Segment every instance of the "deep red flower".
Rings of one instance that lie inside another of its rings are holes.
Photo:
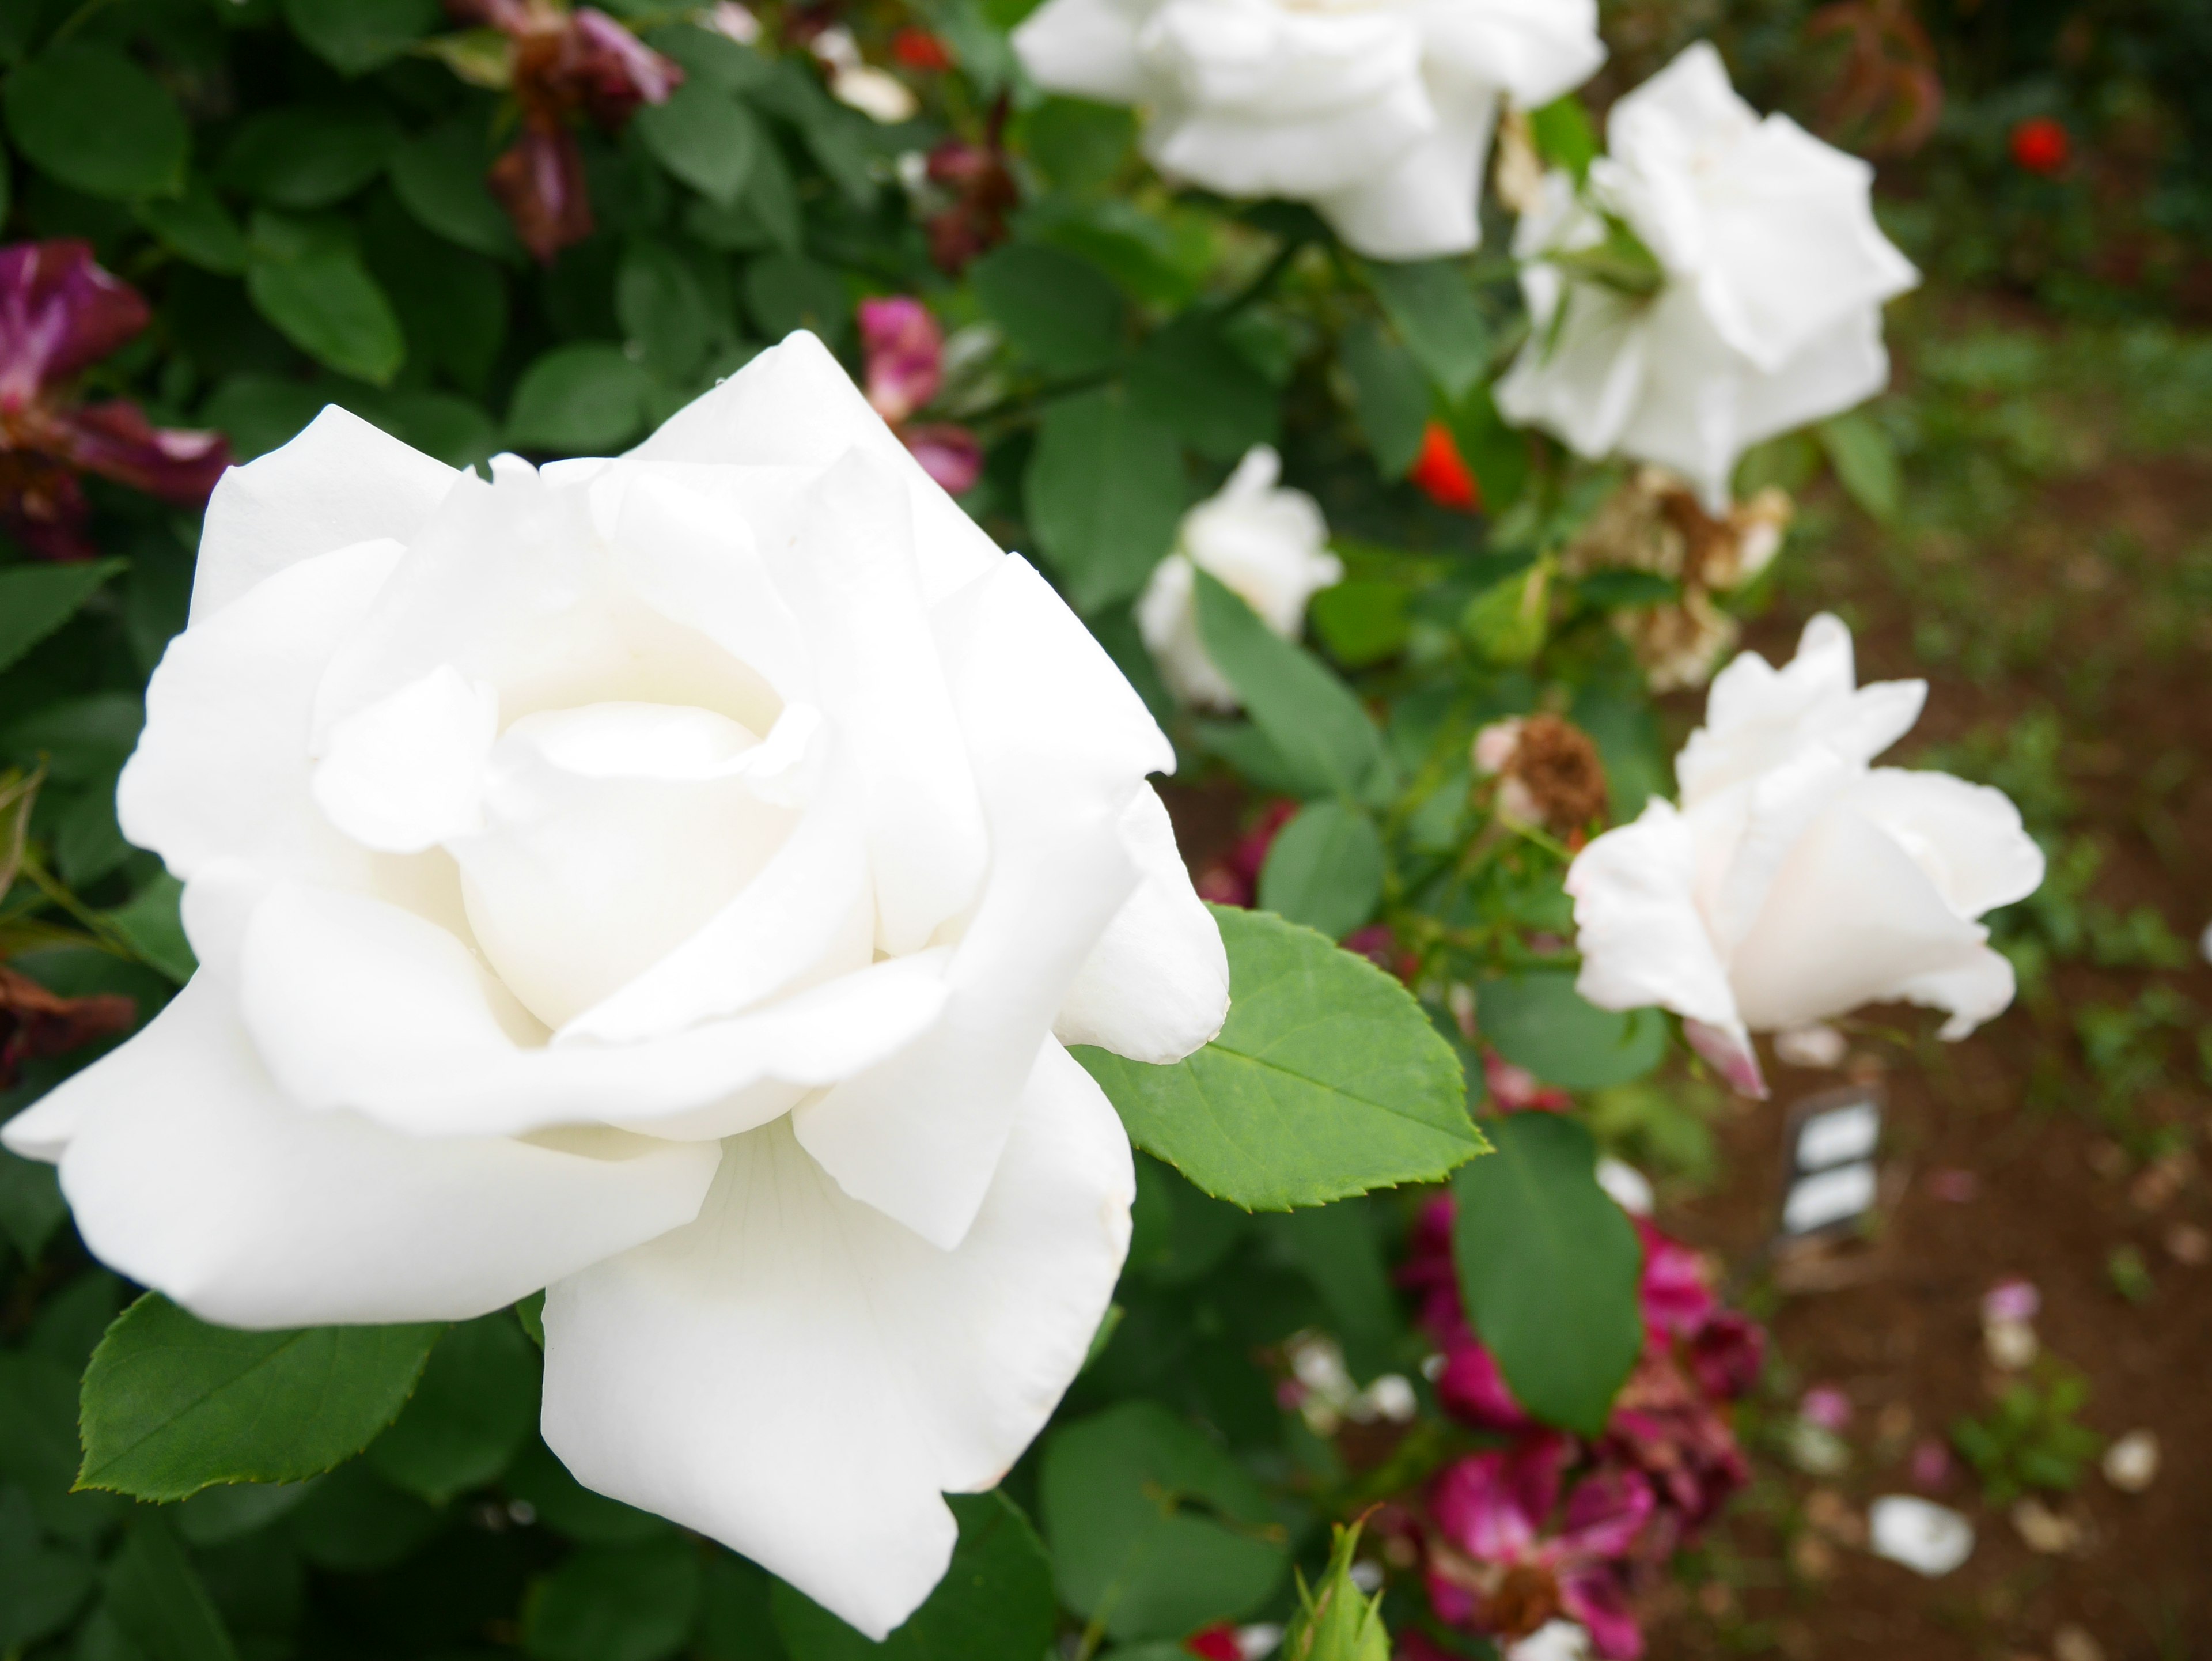
[[[88,243],[73,238],[0,246],[0,525],[35,555],[60,561],[88,557],[95,551],[84,535],[88,510],[77,475],[88,472],[185,506],[203,504],[228,461],[226,441],[220,434],[155,429],[127,399],[80,405],[67,395],[66,382],[126,343],[146,326],[149,310],[137,291],[99,266]]]
[[[1242,1651],[1235,1628],[1224,1622],[1204,1628],[1185,1639],[1182,1646],[1186,1652],[1204,1661],[1242,1661]]]
[[[2044,177],[2054,177],[2065,170],[2072,157],[2071,134],[2062,123],[2050,117],[2033,117],[2019,121],[2012,129],[2008,143],[2012,159],[2022,170]]]
[[[897,30],[890,43],[890,52],[895,61],[907,68],[928,74],[951,70],[954,60],[942,40],[924,28],[909,26]]]
[[[513,145],[494,162],[488,180],[526,247],[543,262],[590,234],[594,224],[572,121],[581,115],[611,133],[624,125],[641,105],[664,103],[685,77],[678,64],[647,46],[609,15],[587,6],[569,12],[554,0],[447,0],[447,13],[461,24],[498,29],[512,44],[512,92],[520,110],[522,131]]]
[[[137,1016],[134,1000],[123,995],[103,994],[76,998],[61,997],[24,975],[0,963],[0,1090],[11,1088],[18,1082],[21,1067],[27,1062],[59,1056],[82,1045],[128,1030]]]
[[[957,276],[971,261],[1006,239],[1008,214],[1019,203],[1019,191],[1003,150],[1001,138],[1008,106],[1003,96],[990,113],[982,143],[948,137],[930,151],[925,166],[928,182],[951,196],[951,204],[929,217],[926,228],[933,262],[947,274]]]
[[[1420,452],[1407,476],[1410,480],[1437,505],[1454,511],[1474,512],[1480,508],[1481,498],[1479,484],[1466,463],[1449,429],[1441,422],[1431,420],[1425,429]]]

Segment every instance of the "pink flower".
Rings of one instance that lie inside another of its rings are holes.
[[[1449,1622],[1507,1638],[1524,1636],[1559,1614],[1580,1621],[1589,1631],[1595,1653],[1609,1661],[1633,1661],[1644,1650],[1641,1632],[1627,1605],[1622,1562],[1653,1512],[1654,1499],[1649,1482],[1638,1472],[1603,1465],[1578,1481],[1559,1507],[1563,1473],[1573,1450],[1568,1438],[1540,1432],[1511,1450],[1474,1455],[1447,1467],[1431,1488],[1428,1508],[1434,1529],[1425,1568],[1430,1602],[1438,1616]]]
[[[2032,1282],[2016,1276],[1996,1284],[1985,1295],[1982,1303],[1982,1319],[1985,1324],[2032,1322],[2040,1311],[2040,1293]]]
[[[1498,1056],[1495,1052],[1486,1049],[1483,1055],[1484,1080],[1490,1098],[1501,1112],[1531,1111],[1565,1112],[1572,1106],[1571,1098],[1565,1091],[1543,1086],[1532,1073]]]
[[[909,424],[912,417],[937,395],[943,380],[944,338],[939,326],[921,301],[908,295],[863,299],[857,310],[864,356],[864,384],[869,403],[899,436],[931,478],[949,493],[957,496],[974,487],[982,471],[981,447],[968,429],[951,423]]]
[[[134,403],[119,399],[84,405],[67,398],[62,385],[138,334],[149,319],[145,301],[135,290],[96,265],[88,244],[73,238],[0,247],[0,524],[33,553],[57,561],[89,557],[95,551],[84,535],[88,509],[76,474],[88,472],[186,507],[203,503],[228,461],[226,441],[220,434],[154,429]]]
[[[1852,1415],[1852,1406],[1847,1394],[1834,1386],[1817,1386],[1806,1391],[1800,1401],[1799,1415],[1807,1422],[1832,1433],[1840,1433],[1849,1423]]]

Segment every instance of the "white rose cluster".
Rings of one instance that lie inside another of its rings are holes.
[[[1379,0],[1316,6],[1292,0],[1048,0],[1014,32],[1014,46],[1032,76],[1050,90],[1141,109],[1145,154],[1164,173],[1232,198],[1283,198],[1311,204],[1354,250],[1377,259],[1407,261],[1466,252],[1480,242],[1479,198],[1501,97],[1533,108],[1572,90],[1603,62],[1595,0]]]
[[[1685,1016],[1694,1043],[1747,1093],[1764,1093],[1750,1032],[1802,1028],[1874,1001],[1902,1000],[1946,1010],[1942,1037],[1956,1040],[2008,1007],[2014,994],[2014,973],[1977,918],[2033,893],[2044,878],[2045,859],[2004,794],[1938,772],[1870,765],[1917,722],[1927,689],[1917,680],[1856,686],[1851,635],[1839,619],[1823,614],[1806,625],[1796,658],[1778,671],[1757,654],[1742,654],[1712,681],[1705,721],[1676,759],[1680,803],[1655,799],[1635,822],[1601,834],[1578,855],[1567,876],[1583,960],[1577,988],[1589,1001],[1614,1010],[1659,1005]]]
[[[91,1250],[211,1322],[254,1328],[474,1317],[546,1287],[543,1431],[585,1484],[726,1542],[877,1638],[913,1611],[945,1570],[957,1530],[941,1494],[990,1488],[1036,1433],[1084,1360],[1123,1262],[1134,1184],[1129,1146],[1112,1105],[1063,1045],[1079,1042],[1161,1063],[1206,1043],[1226,1015],[1227,960],[1146,776],[1171,767],[1172,751],[1110,660],[1030,566],[996,548],[927,478],[813,336],[798,333],[691,405],[627,457],[458,472],[332,408],[287,447],[226,475],[210,503],[190,620],[151,681],[145,730],[120,784],[121,824],[179,877],[199,972],[143,1033],[9,1123],[8,1147],[53,1162]]]
[[[1342,580],[1342,563],[1328,550],[1328,528],[1318,504],[1304,492],[1279,486],[1280,458],[1271,447],[1252,448],[1217,494],[1192,508],[1182,522],[1176,547],[1154,571],[1135,608],[1139,631],[1170,691],[1184,703],[1224,712],[1239,707],[1237,693],[1204,651],[1196,616],[1196,572],[1203,570],[1245,600],[1269,629],[1286,640],[1298,637],[1312,594]]]
[[[1917,283],[1917,271],[1878,229],[1871,208],[1872,169],[1777,114],[1763,119],[1733,90],[1719,53],[1701,42],[1614,106],[1607,119],[1608,154],[1591,162],[1586,197],[1563,171],[1547,176],[1541,206],[1522,219],[1516,239],[1532,338],[1495,393],[1509,422],[1546,428],[1588,458],[1619,453],[1668,467],[1696,484],[1711,512],[1725,511],[1735,461],[1752,444],[1850,408],[1886,386],[1889,365],[1881,335],[1881,304]],[[1635,294],[1567,271],[1547,258],[1592,250],[1607,241],[1606,213],[1626,223],[1658,262],[1657,292]]]

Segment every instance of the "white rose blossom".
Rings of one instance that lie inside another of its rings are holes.
[[[1871,761],[1912,727],[1926,697],[1923,681],[1856,686],[1850,634],[1838,619],[1824,614],[1807,624],[1795,660],[1778,671],[1756,654],[1742,654],[1713,680],[1705,719],[1676,759],[1680,804],[1655,799],[1636,821],[1595,838],[1568,872],[1583,960],[1577,989],[1589,1002],[1613,1010],[1660,1005],[1686,1017],[1692,1040],[1741,1090],[1764,1094],[1749,1032],[1801,1028],[1876,1001],[1903,1000],[1948,1011],[1942,1037],[1959,1039],[2009,1005],[2014,974],[1977,919],[2036,890],[2045,862],[2004,794],[1935,771],[1872,767]]]
[[[1595,0],[1360,0],[1316,5],[1293,0],[1048,0],[1014,32],[1014,46],[1032,76],[1050,90],[1141,109],[1144,152],[1162,172],[1233,198],[1285,198],[1311,204],[1357,252],[1385,260],[1418,259],[1464,252],[1480,242],[1479,195],[1501,96],[1533,109],[1580,85],[1603,61]]]
[[[1195,570],[1203,569],[1246,601],[1271,630],[1287,640],[1299,636],[1312,594],[1342,580],[1343,566],[1328,549],[1328,527],[1317,503],[1304,492],[1279,486],[1279,457],[1269,446],[1250,449],[1219,491],[1184,515],[1176,548],[1155,569],[1135,608],[1140,633],[1173,694],[1188,705],[1224,711],[1238,708],[1238,695],[1206,654],[1197,625]]]
[[[162,659],[118,800],[124,829],[178,874],[199,972],[139,1037],[54,1091],[6,1127],[15,1152],[54,1161],[87,1244],[108,1264],[211,1321],[246,1328],[471,1318],[545,1287],[544,1435],[584,1484],[726,1542],[878,1639],[914,1610],[945,1570],[957,1529],[940,1494],[991,1488],[1042,1425],[1086,1354],[1125,1256],[1134,1177],[1115,1110],[1062,1045],[1082,1042],[1161,1063],[1205,1043],[1226,1013],[1227,961],[1146,775],[1171,766],[1170,746],[1084,627],[1024,561],[1000,551],[925,475],[813,336],[799,333],[679,413],[629,456],[459,473],[333,407],[286,447],[224,476],[209,507],[189,625]]]
[[[1881,336],[1881,304],[1917,283],[1917,271],[1878,229],[1871,208],[1872,169],[1778,114],[1763,119],[1734,92],[1718,52],[1700,42],[1613,106],[1607,121],[1608,155],[1591,162],[1586,202],[1564,172],[1547,177],[1543,206],[1522,219],[1515,236],[1533,335],[1495,394],[1508,421],[1546,428],[1587,458],[1620,453],[1671,467],[1696,484],[1711,512],[1724,512],[1735,461],[1749,446],[1857,405],[1887,385],[1888,362]],[[1607,235],[1597,206],[1621,219],[1655,255],[1663,276],[1657,293],[1644,297],[1566,275],[1544,256],[1594,247]]]

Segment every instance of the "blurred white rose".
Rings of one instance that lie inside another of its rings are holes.
[[[1204,652],[1196,618],[1194,569],[1205,570],[1244,599],[1271,630],[1287,640],[1298,637],[1311,595],[1342,580],[1343,565],[1328,549],[1328,528],[1318,505],[1305,493],[1279,486],[1279,457],[1272,448],[1260,445],[1249,452],[1218,493],[1189,510],[1181,525],[1176,548],[1155,570],[1135,609],[1140,632],[1171,691],[1187,704],[1223,711],[1238,708],[1238,695]]]
[[[1580,85],[1603,61],[1595,0],[1368,0],[1364,3],[1309,5],[1292,0],[1048,0],[1014,32],[1014,46],[1032,76],[1052,91],[1138,107],[1145,113],[1144,151],[1163,172],[1234,198],[1280,197],[1310,203],[1358,252],[1383,259],[1416,259],[1462,252],[1478,245],[1480,183],[1501,95],[1532,109]]]
[[[1955,1040],[2003,1010],[2014,995],[2014,971],[1975,919],[2036,890],[2045,860],[2003,794],[1940,773],[1869,766],[1917,720],[1926,686],[1917,680],[1856,687],[1850,635],[1840,620],[1823,614],[1807,624],[1795,660],[1778,671],[1755,653],[1741,655],[1713,681],[1705,725],[1676,757],[1680,805],[1655,799],[1638,820],[1592,841],[1568,872],[1583,962],[1577,989],[1591,1002],[1613,1010],[1660,1004],[1688,1019],[1693,1040],[1741,1089],[1764,1093],[1747,1033],[1803,1026],[1875,1001],[1899,999],[1947,1010],[1942,1036]]]
[[[1522,219],[1515,240],[1533,326],[1532,338],[1496,393],[1507,420],[1546,428],[1586,457],[1620,453],[1669,466],[1694,483],[1714,513],[1724,509],[1735,460],[1752,444],[1851,407],[1885,387],[1889,368],[1881,338],[1881,303],[1916,285],[1918,273],[1878,229],[1870,205],[1871,168],[1777,114],[1763,119],[1733,91],[1719,53],[1701,42],[1613,106],[1607,121],[1608,155],[1591,163],[1587,201],[1562,172],[1548,177],[1543,206]],[[1544,256],[1588,250],[1607,240],[1601,210],[1625,222],[1659,262],[1658,291],[1642,295],[1565,272]]]
[[[333,408],[285,447],[226,475],[210,503],[190,621],[152,678],[145,729],[118,792],[122,825],[179,875],[199,973],[144,1032],[8,1124],[7,1146],[56,1162],[83,1238],[104,1262],[210,1320],[243,1328],[468,1318],[546,1287],[544,1434],[585,1484],[726,1542],[878,1638],[906,1617],[944,1573],[957,1531],[940,1493],[990,1488],[1041,1427],[1086,1353],[1125,1254],[1133,1172],[1117,1116],[1063,1042],[1163,1062],[1204,1043],[1226,1012],[1226,960],[1146,775],[1171,764],[1167,742],[1085,630],[1024,562],[1003,554],[932,484],[815,338],[799,333],[690,405],[627,458],[457,472]]]

